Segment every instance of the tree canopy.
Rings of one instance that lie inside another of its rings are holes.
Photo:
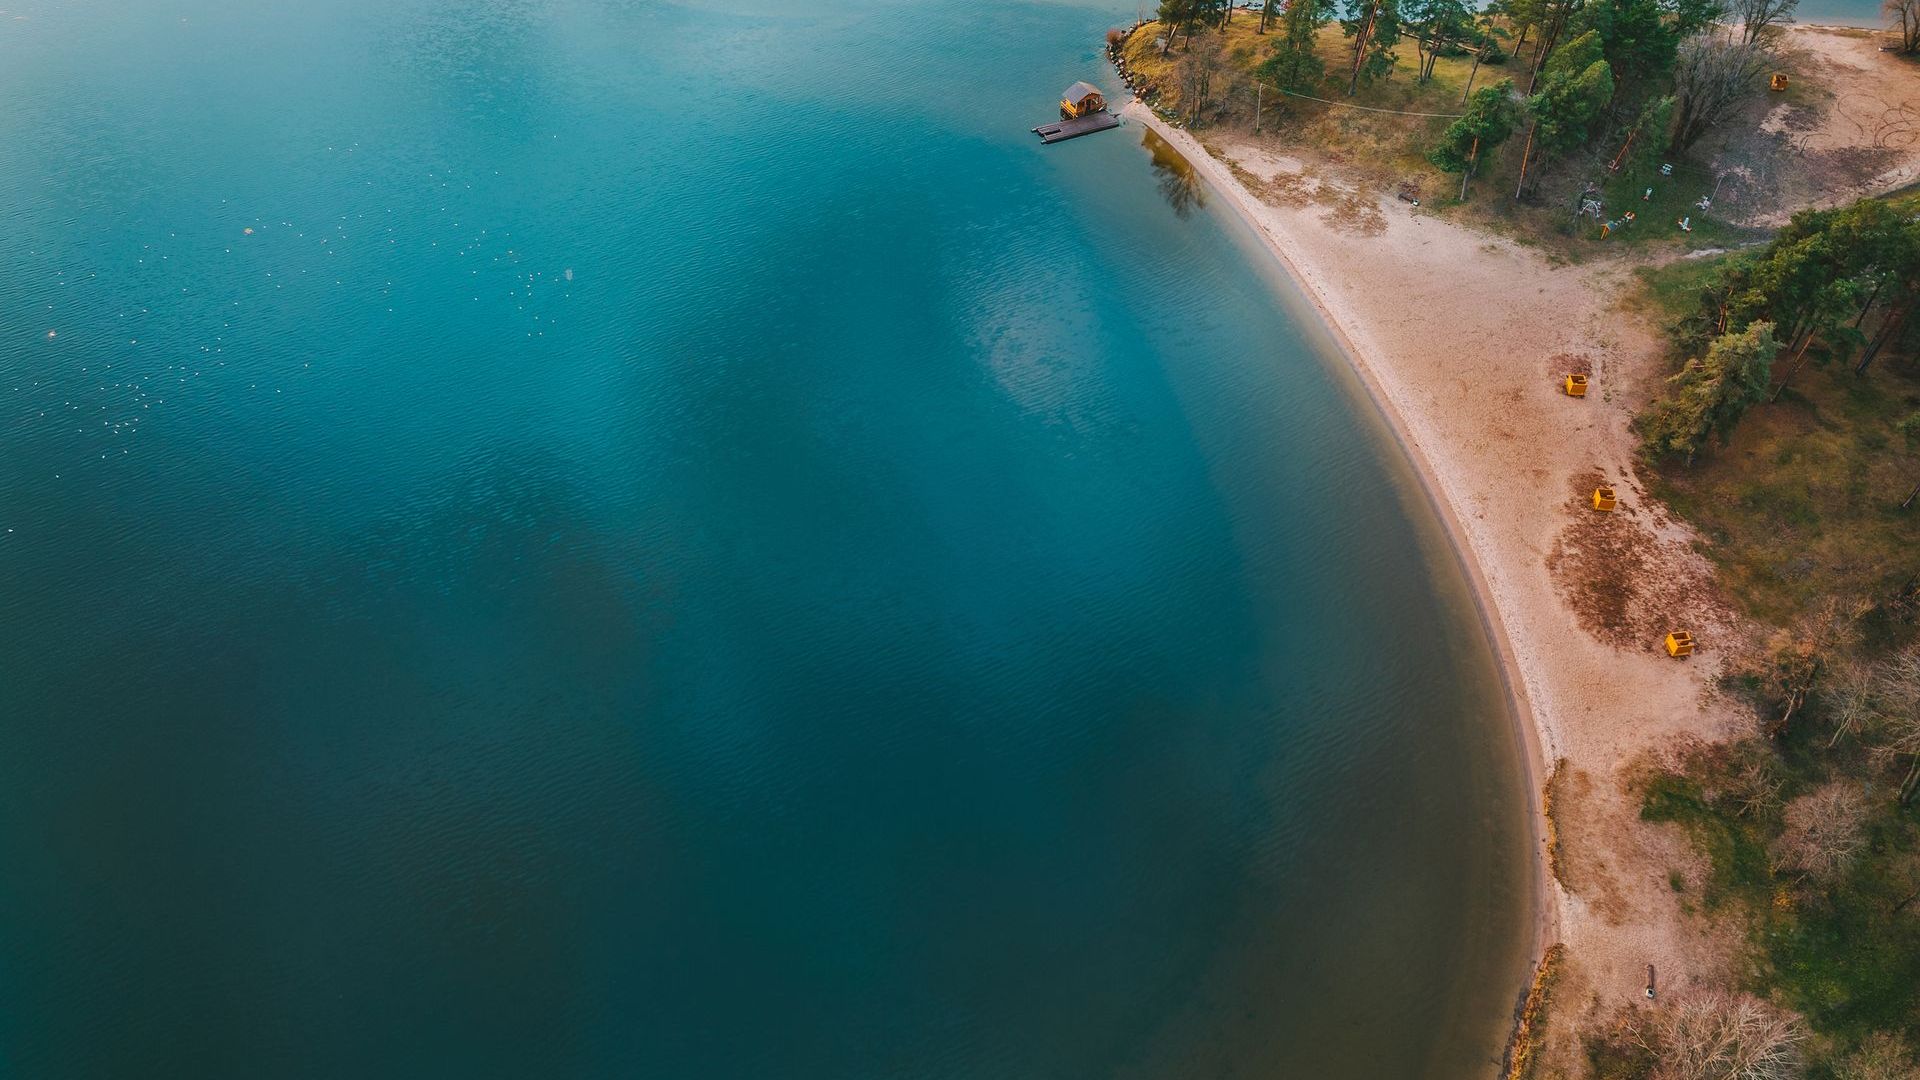
[[[1272,55],[1262,66],[1262,73],[1282,89],[1297,92],[1308,92],[1316,87],[1325,74],[1324,62],[1315,53],[1316,32],[1330,19],[1331,0],[1288,0],[1279,17],[1280,38]]]
[[[1167,47],[1171,49],[1174,39],[1185,33],[1190,43],[1194,30],[1220,25],[1230,12],[1230,0],[1160,0],[1156,15],[1160,22],[1171,29],[1167,39]]]
[[[1450,125],[1437,145],[1428,154],[1429,160],[1445,172],[1456,173],[1465,172],[1471,163],[1477,139],[1479,156],[1488,155],[1510,136],[1518,119],[1519,107],[1513,96],[1512,80],[1504,80],[1499,83],[1482,89],[1473,95],[1467,114]]]
[[[1429,81],[1441,50],[1449,43],[1468,40],[1475,34],[1472,6],[1465,0],[1404,0],[1402,7],[1403,19],[1414,35],[1419,54],[1419,82]]]
[[[1540,91],[1528,99],[1527,110],[1534,123],[1535,141],[1548,153],[1564,153],[1585,142],[1614,93],[1614,80],[1610,65],[1603,59],[1594,61],[1576,74],[1563,69],[1546,73]]]
[[[1920,287],[1920,224],[1882,200],[1862,200],[1841,209],[1800,211],[1761,251],[1730,261],[1720,272],[1716,284],[1703,295],[1701,311],[1682,326],[1682,344],[1698,343],[1721,330],[1737,331],[1756,321],[1767,321],[1785,329],[1787,342],[1820,334],[1832,349],[1843,352],[1868,341],[1860,332],[1874,306],[1886,307],[1889,321],[1903,316]]]
[[[1749,406],[1764,400],[1770,385],[1772,364],[1781,346],[1774,336],[1774,324],[1763,321],[1713,339],[1704,356],[1692,359],[1668,381],[1669,391],[1641,420],[1647,450],[1656,456],[1679,455],[1691,460],[1713,434],[1725,438]]]
[[[1677,21],[1661,0],[1586,0],[1572,18],[1572,29],[1598,34],[1605,57],[1617,79],[1636,92],[1652,86],[1656,76],[1670,69],[1681,37]]]
[[[1397,58],[1391,47],[1399,42],[1401,22],[1398,0],[1344,0],[1340,22],[1344,35],[1353,39],[1353,57],[1349,85],[1350,95],[1359,86],[1390,73]]]

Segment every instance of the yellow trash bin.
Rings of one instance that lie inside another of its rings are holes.
[[[1589,381],[1588,375],[1575,373],[1566,375],[1564,384],[1566,395],[1574,397],[1585,397]]]
[[[1605,485],[1595,488],[1592,497],[1593,508],[1599,511],[1611,511],[1616,509],[1618,504],[1614,488]]]
[[[1665,638],[1665,647],[1670,656],[1677,658],[1689,655],[1694,651],[1695,643],[1690,633],[1683,630],[1668,633]]]

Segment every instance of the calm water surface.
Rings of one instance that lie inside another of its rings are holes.
[[[1885,28],[1887,23],[1880,0],[1802,0],[1792,15],[1797,23]]]
[[[1133,10],[1075,4],[602,0],[20,0],[0,28],[0,698],[0,1073],[25,1077],[1460,1077],[1485,1075],[1524,972],[1529,866],[1516,754],[1479,626],[1404,467],[1286,289],[1174,169],[1156,167],[1136,128],[1043,150],[1027,132],[1072,79],[1104,79],[1098,35]]]

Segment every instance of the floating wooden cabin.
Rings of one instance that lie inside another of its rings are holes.
[[[1107,104],[1099,89],[1081,80],[1073,84],[1064,91],[1060,105],[1060,112],[1062,120],[1072,120],[1103,111],[1107,108]]]
[[[1099,90],[1087,82],[1076,82],[1063,92],[1059,110],[1062,120],[1032,129],[1044,143],[1053,143],[1121,126],[1119,119],[1107,110],[1107,103]]]

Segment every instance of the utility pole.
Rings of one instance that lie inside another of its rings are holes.
[[[1254,128],[1255,133],[1259,132],[1261,124],[1261,115],[1263,99],[1264,84],[1256,81],[1256,114]]]
[[[1463,172],[1463,177],[1458,201],[1464,202],[1466,198],[1468,182],[1476,165],[1479,137],[1475,135],[1473,142],[1468,163]]]

